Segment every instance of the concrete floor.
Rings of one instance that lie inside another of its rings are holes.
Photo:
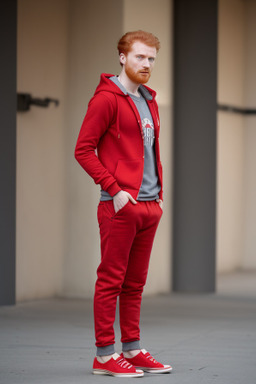
[[[159,375],[146,374],[140,380],[152,383],[193,384],[218,384],[256,384],[256,274],[241,273],[234,275],[223,275],[218,280],[218,293],[198,295],[176,294],[144,298],[141,323],[143,347],[147,349],[158,359],[164,363],[171,363],[174,369],[172,374]],[[124,379],[103,376],[95,376],[91,374],[92,361],[95,353],[93,329],[92,300],[65,300],[57,299],[23,303],[13,306],[0,308],[0,384],[67,384],[81,384],[114,382],[118,383]],[[117,342],[117,350],[120,351],[120,342]],[[136,380],[127,378],[125,382]],[[117,341],[121,333],[117,332]]]

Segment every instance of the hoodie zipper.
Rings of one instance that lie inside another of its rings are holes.
[[[142,176],[139,189],[138,190],[137,196],[136,197],[136,201],[137,199],[142,185],[144,172],[144,161],[145,157],[144,144],[144,135],[141,122],[140,120],[137,120],[139,127],[142,139],[143,153],[142,159],[143,163],[143,169]]]

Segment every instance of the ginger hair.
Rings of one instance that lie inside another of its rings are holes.
[[[128,32],[122,36],[118,43],[117,48],[120,56],[121,52],[122,53],[126,55],[131,49],[132,45],[136,42],[138,41],[145,44],[146,45],[151,47],[155,47],[157,52],[159,51],[160,47],[160,42],[158,38],[151,33],[144,31],[140,30],[136,30],[138,31]]]

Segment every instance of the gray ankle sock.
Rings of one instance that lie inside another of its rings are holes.
[[[132,350],[138,350],[142,349],[140,347],[140,341],[138,340],[134,341],[125,343],[122,343],[122,351],[125,352]]]
[[[115,352],[114,344],[111,344],[113,345],[109,345],[104,347],[97,347],[97,350],[96,355],[99,356],[104,356],[114,354]]]

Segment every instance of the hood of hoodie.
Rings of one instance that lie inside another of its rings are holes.
[[[102,91],[109,92],[123,96],[127,96],[128,94],[127,92],[125,93],[109,78],[115,76],[111,74],[107,74],[103,73],[104,74],[101,74],[100,82],[95,91],[95,95]],[[144,85],[139,85],[139,89],[143,96],[144,97],[148,100],[153,100],[156,96],[156,92],[150,88]]]

